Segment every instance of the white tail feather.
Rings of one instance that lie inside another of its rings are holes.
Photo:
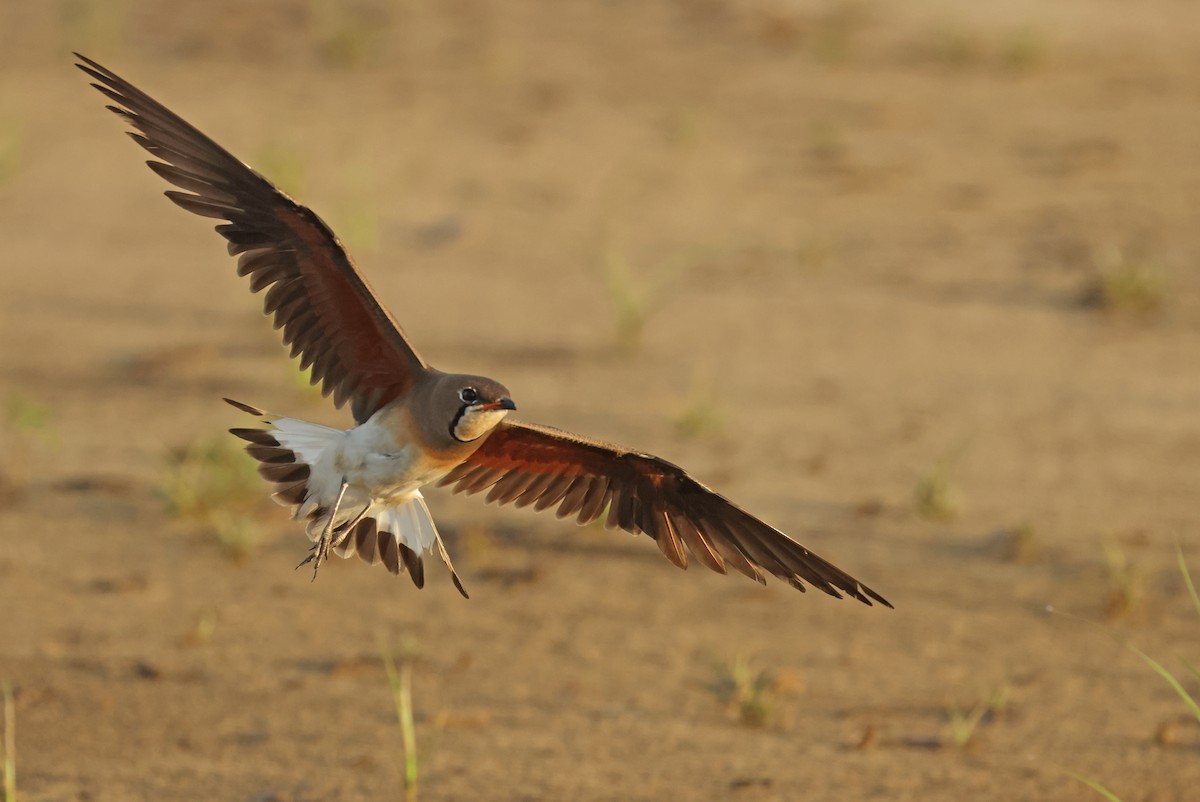
[[[345,441],[348,431],[296,419],[283,417],[265,416],[263,420],[271,425],[270,433],[282,447],[294,452],[297,462],[309,465],[311,473],[308,483],[308,492],[304,502],[294,509],[293,518],[299,520],[308,519],[317,508],[331,506],[338,493],[341,478],[331,468],[334,458],[332,452]],[[345,497],[338,518],[338,525],[347,522],[367,501],[352,490]],[[310,524],[308,534],[314,542],[319,536],[322,527]]]
[[[376,519],[378,530],[390,533],[402,544],[419,554],[432,550],[433,545],[439,538],[438,532],[423,498],[419,492],[415,492],[411,500],[397,507],[375,507],[367,514]]]
[[[433,550],[434,544],[439,541],[439,534],[422,496],[417,492],[409,501],[397,506],[373,505],[364,517],[375,519],[377,532],[387,534],[419,555]],[[350,558],[356,554],[353,537],[349,537],[332,551],[341,558]],[[315,540],[324,524],[323,520],[316,525],[310,525],[309,538]]]
[[[276,418],[267,420],[274,428],[272,434],[281,445],[295,453],[300,461],[315,467],[326,450],[340,443],[346,437],[346,431],[291,418]]]

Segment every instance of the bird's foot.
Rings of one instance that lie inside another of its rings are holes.
[[[312,562],[313,566],[313,572],[311,581],[315,581],[320,567],[328,558],[330,547],[330,527],[326,527],[317,543],[315,545],[312,554],[307,558],[305,562]]]
[[[310,550],[310,554],[300,563],[295,567],[298,569],[312,561],[313,565],[313,574],[312,581],[315,581],[317,574],[322,563],[327,560],[331,545],[340,545],[349,531],[350,525],[343,527],[335,544],[331,543],[334,530],[334,524],[348,485],[347,479],[343,478],[337,498],[328,516],[319,538]],[[361,516],[350,523],[355,525]]]
[[[324,532],[320,538],[309,550],[309,554],[294,568],[297,570],[310,563],[313,563],[313,574],[312,581],[314,581],[321,565],[327,558],[329,549],[328,540]]]

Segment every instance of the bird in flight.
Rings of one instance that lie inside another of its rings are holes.
[[[226,398],[232,405],[261,419],[267,428],[232,428],[258,463],[259,474],[274,485],[273,497],[307,525],[314,576],[329,554],[383,564],[395,575],[406,571],[419,589],[424,583],[424,556],[437,551],[461,594],[467,595],[422,497],[420,488],[435,483],[469,495],[487,491],[486,501],[547,510],[585,525],[605,514],[605,527],[649,535],[671,563],[686,569],[690,557],[720,574],[732,569],[763,584],[768,573],[804,592],[808,584],[832,596],[893,606],[874,590],[704,485],[681,468],[653,455],[507,417],[516,407],[506,387],[491,378],[442,372],[425,362],[372,291],[335,234],[314,212],[298,203],[186,121],[107,68],[77,53],[79,68],[94,80],[93,86],[113,103],[107,107],[135,129],[127,133],[154,157],[147,166],[175,187],[165,196],[187,211],[223,222],[215,226],[253,292],[265,291],[264,307],[292,354],[338,408],[349,402],[356,426],[345,430],[274,415]]]

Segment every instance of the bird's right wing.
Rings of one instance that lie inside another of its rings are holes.
[[[439,484],[453,486],[453,492],[477,493],[490,488],[485,501],[543,510],[554,506],[559,518],[574,516],[581,525],[596,519],[608,508],[605,526],[651,536],[668,559],[682,569],[688,565],[685,549],[710,569],[725,574],[728,566],[762,583],[762,569],[804,592],[807,583],[837,598],[843,593],[871,606],[872,600],[889,607],[893,605],[869,587],[694,479],[681,468],[660,458],[542,426],[503,420],[468,460],[446,475]]]
[[[138,130],[129,136],[158,159],[146,162],[155,173],[183,190],[164,193],[177,205],[197,215],[227,221],[215,228],[228,242],[228,253],[238,256],[238,274],[249,277],[252,292],[268,288],[263,305],[304,369],[311,365],[313,383],[321,382],[323,395],[332,393],[338,407],[350,399],[354,416],[360,423],[408,389],[416,372],[426,367],[389,313],[383,308],[332,231],[313,211],[299,204],[187,122],[107,68],[77,53],[80,69],[96,81],[93,86],[116,104],[107,107]]]

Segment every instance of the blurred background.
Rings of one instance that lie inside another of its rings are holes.
[[[148,0],[0,0],[0,678],[17,750],[7,769],[20,800],[356,800],[406,796],[404,716],[413,717],[420,799],[642,800],[1022,799],[1183,800],[1200,780],[1197,670],[1200,465],[1200,6],[1178,0],[973,3],[871,0],[383,0],[173,4]],[[350,424],[296,372],[207,222],[177,210],[69,55],[78,49],[144,89],[325,217],[427,360],[444,369],[491,374],[511,388],[522,417],[645,449],[678,463],[890,598],[894,612],[669,565],[649,541],[434,492],[429,500],[473,599],[464,602],[434,564],[425,590],[354,561],[329,565],[316,583],[292,568],[308,546],[223,430],[247,424],[220,396],[337,426]]]

